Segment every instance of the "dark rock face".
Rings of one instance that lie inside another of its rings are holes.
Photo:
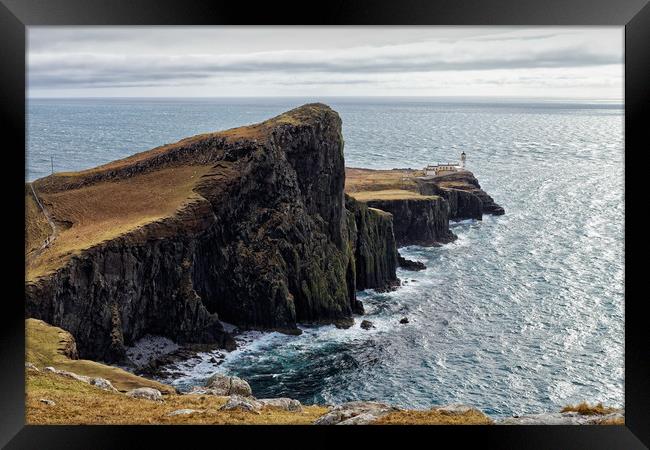
[[[438,195],[443,197],[448,202],[449,208],[449,219],[454,220],[460,220],[469,219],[482,220],[482,214],[501,215],[505,213],[504,209],[495,203],[493,199],[484,191],[481,188],[478,181],[471,172],[457,172],[438,177],[434,180],[418,180],[418,184],[419,192],[424,195]]]
[[[329,322],[350,316],[356,305],[354,286],[347,277],[350,265],[354,263],[347,244],[347,222],[343,202],[344,166],[340,119],[336,113],[323,106],[300,118],[300,126],[289,125],[275,129],[268,144],[251,150],[236,160],[232,178],[225,184],[206,183],[198,190],[211,204],[219,223],[210,229],[198,244],[193,267],[193,279],[199,295],[209,310],[217,312],[223,320],[248,328],[275,329],[282,331],[296,330],[296,322]]]
[[[65,268],[54,275],[27,286],[26,316],[38,318],[67,330],[75,336],[81,357],[117,361],[123,361],[125,354],[124,343],[129,344],[146,333],[163,335],[180,342],[212,341],[225,346],[233,341],[224,333],[217,316],[207,310],[192,288],[187,269],[183,269],[184,262],[192,251],[193,243],[181,238],[177,241],[155,241],[143,246],[132,246],[121,240],[112,241],[103,247],[73,259]]]
[[[407,270],[416,271],[418,271],[426,269],[426,267],[423,262],[409,260],[405,258],[398,254],[398,266]]]
[[[214,171],[194,189],[201,196],[175,215],[84,251],[51,275],[36,280],[26,285],[26,315],[64,328],[76,336],[80,357],[119,362],[125,358],[125,347],[146,334],[162,335],[181,343],[215,343],[225,348],[234,345],[218,318],[243,328],[271,329],[299,334],[296,322],[351,324],[352,312],[363,313],[363,307],[356,297],[356,290],[371,288],[385,291],[400,284],[396,277],[397,255],[391,215],[344,198],[344,164],[340,117],[327,106],[317,104],[304,106],[276,118],[261,137],[230,139],[215,136],[184,141],[172,150],[107,173],[94,173],[85,183],[140,174],[166,165],[198,163],[212,165]],[[68,188],[79,187],[81,182],[71,176]]]
[[[367,206],[388,212],[393,215],[393,224],[395,239],[398,246],[417,245],[430,246],[453,241],[457,237],[449,230],[449,208],[447,202],[441,197],[421,199],[423,198],[392,200],[371,200],[367,202]]]
[[[379,291],[386,291],[395,289],[400,284],[396,276],[397,258],[398,254],[393,232],[393,217],[389,213],[369,207],[365,204],[357,201],[346,194],[345,199],[348,215],[349,240],[355,263],[354,270],[357,290],[372,289]]]

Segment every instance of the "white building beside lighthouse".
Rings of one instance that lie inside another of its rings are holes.
[[[460,156],[460,159],[458,163],[447,163],[443,164],[429,165],[424,168],[425,176],[433,176],[440,175],[446,173],[455,172],[465,170],[466,158],[466,153],[463,151]]]

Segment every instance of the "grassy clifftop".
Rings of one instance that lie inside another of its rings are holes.
[[[32,280],[47,274],[63,266],[72,256],[101,243],[143,229],[148,225],[174,217],[185,207],[201,199],[196,190],[199,183],[209,180],[218,183],[229,178],[229,163],[222,160],[225,147],[236,145],[245,146],[247,142],[256,143],[270,141],[280,127],[308,125],[332,110],[322,105],[312,104],[285,113],[261,123],[218,132],[198,135],[84,171],[58,173],[37,180],[25,187],[26,251],[29,255],[27,263],[27,279]],[[49,226],[45,210],[55,226]]]
[[[169,394],[164,396],[164,401],[160,402],[129,397],[121,393],[103,391],[93,386],[52,373],[28,370],[26,390],[26,423],[31,424],[309,424],[328,410],[324,407],[316,406],[305,406],[302,412],[285,411],[277,408],[267,407],[261,410],[258,414],[245,411],[228,411],[218,410],[228,401],[227,397],[207,395],[187,395]],[[167,415],[178,409],[192,409],[198,412],[185,415]],[[43,403],[41,399],[53,400],[54,405]]]
[[[38,193],[40,200],[58,226],[55,234],[44,218],[44,213],[36,203],[32,194],[28,193],[26,200],[26,249],[36,249],[42,246],[46,239],[50,236],[51,243],[38,254],[28,260],[27,278],[32,279],[45,274],[61,266],[73,255],[100,243],[126,234],[151,223],[171,217],[182,207],[199,199],[199,195],[194,192],[194,188],[201,179],[210,173],[211,166],[182,166],[134,176],[122,180],[104,181],[81,188],[51,192]]]
[[[133,374],[119,368],[84,359],[76,359],[76,346],[73,337],[66,331],[58,327],[52,326],[40,320],[28,318],[25,322],[26,330],[26,361],[40,368],[51,366],[57,369],[73,372],[79,375],[104,378],[110,381],[119,391],[126,391],[140,387],[151,387],[159,390],[164,393],[175,393],[175,388]]]
[[[377,170],[357,168],[346,168],[346,173],[345,192],[356,198],[368,192],[381,191],[400,191],[402,196],[410,195],[414,198],[421,197],[418,191],[418,187],[413,177],[423,176],[424,172],[420,170],[403,169]]]

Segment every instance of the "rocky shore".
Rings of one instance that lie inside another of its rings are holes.
[[[118,424],[155,423],[234,424],[239,423],[341,425],[441,424],[505,425],[524,424],[566,424],[579,425],[624,423],[624,411],[601,406],[577,405],[556,413],[540,414],[502,419],[493,419],[475,407],[459,404],[436,406],[422,410],[409,410],[377,401],[356,401],[333,405],[304,405],[297,400],[285,397],[257,399],[248,382],[237,377],[215,374],[208,378],[203,385],[181,394],[172,388],[131,374],[127,383],[116,368],[95,363],[89,366],[77,358],[74,339],[68,332],[29,318],[26,324],[28,359],[25,366],[27,383],[26,398],[28,424]],[[75,371],[62,369],[71,366]]]

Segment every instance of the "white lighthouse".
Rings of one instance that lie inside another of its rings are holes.
[[[463,169],[465,168],[466,156],[465,152],[463,151],[460,156],[460,163],[459,165],[461,169]]]

